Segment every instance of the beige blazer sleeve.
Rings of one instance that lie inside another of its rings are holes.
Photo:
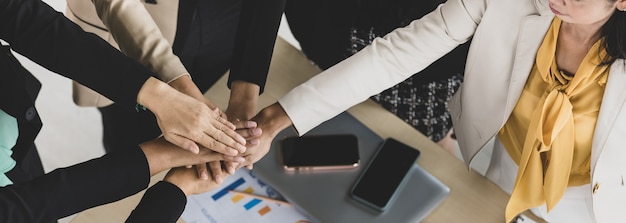
[[[130,57],[135,59],[152,71],[156,73],[161,80],[168,83],[182,75],[188,75],[187,71],[178,57],[174,55],[169,41],[164,37],[159,28],[142,3],[138,0],[91,0],[94,4],[99,17],[107,28],[118,45],[120,50]],[[175,7],[170,10],[177,10]]]
[[[72,19],[88,31],[90,29],[116,47],[123,53],[139,62],[155,73],[159,79],[168,83],[184,75],[189,75],[179,58],[174,54],[171,48],[172,34],[169,40],[164,36],[152,15],[146,10],[146,6],[138,0],[92,0],[93,6],[87,2],[78,2],[83,0],[68,0],[68,14],[73,14],[68,18]],[[79,84],[74,83],[74,101],[80,106],[105,106],[111,104],[111,101]],[[178,8],[168,5],[168,7],[160,6],[161,10],[167,10],[176,15]],[[102,29],[91,27],[86,28],[86,26],[97,26],[103,25]],[[101,21],[91,21],[97,16]]]

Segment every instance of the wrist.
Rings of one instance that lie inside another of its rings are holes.
[[[190,152],[182,149],[169,142],[163,137],[159,137],[159,138],[142,143],[139,146],[145,154],[148,161],[151,176],[171,168],[190,165],[198,163],[202,160],[200,154],[193,154]]]
[[[152,140],[139,144],[139,145],[145,156],[148,163],[149,168],[150,172],[150,176],[153,176],[158,173],[163,171],[168,168],[170,168],[169,162],[170,158],[165,156],[169,153],[159,151],[160,146],[158,144],[158,140]]]
[[[184,180],[180,180],[180,179],[168,173],[164,178],[163,181],[164,181],[173,185],[177,187],[184,193],[187,198],[190,195],[192,195],[190,185],[185,183]],[[170,171],[174,171],[176,170],[172,170]]]
[[[260,87],[257,85],[252,83],[241,81],[233,81],[231,84],[231,89],[230,96],[228,104],[229,118],[236,118],[242,120],[248,120],[254,116],[256,112],[256,108],[259,96]],[[230,117],[230,116],[234,115],[234,117]]]
[[[279,133],[286,128],[292,125],[292,121],[291,120],[278,102],[277,102],[261,110],[257,116],[259,120],[255,120],[262,129],[264,133],[268,134],[273,137]]]
[[[191,75],[186,74],[179,77],[169,82],[169,85],[173,88],[182,93],[198,100],[204,103],[210,107],[212,109],[216,107],[216,105],[211,102],[211,101],[207,99],[197,86],[192,80],[190,76]]]
[[[163,82],[151,76],[142,86],[138,94],[137,98],[137,102],[142,105],[154,112],[156,107],[159,103],[159,100],[167,100],[167,97],[171,96],[172,90],[173,90],[170,86]]]
[[[197,96],[203,97],[202,93],[194,83],[189,75],[183,75],[168,83],[171,87],[179,91],[179,92],[184,93],[191,96],[195,98],[199,97]]]

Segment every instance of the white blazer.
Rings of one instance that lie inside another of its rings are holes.
[[[464,82],[450,103],[450,107],[454,126],[463,157],[468,167],[475,156],[497,133],[507,120],[518,100],[531,70],[538,49],[554,17],[548,6],[548,0],[448,0],[431,13],[403,28],[398,29],[382,38],[376,39],[372,44],[353,56],[319,74],[291,91],[279,101],[293,122],[300,135],[328,119],[418,72],[459,44],[473,38],[467,59]],[[598,222],[611,222],[626,217],[626,178],[626,90],[626,72],[623,60],[617,60],[611,68],[593,138],[591,172],[593,212]]]

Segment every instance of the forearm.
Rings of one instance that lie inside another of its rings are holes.
[[[264,135],[266,134],[272,138],[285,129],[292,125],[292,122],[290,118],[279,103],[275,103],[263,109],[255,116],[254,120],[257,121],[258,125],[262,130]]]
[[[230,98],[228,105],[228,118],[231,120],[239,119],[237,120],[248,120],[253,117],[256,113],[256,108],[260,92],[260,87],[256,84],[243,81],[234,81],[231,86]]]
[[[161,105],[160,100],[170,100],[177,94],[181,94],[180,92],[176,91],[171,87],[167,84],[153,77],[152,77],[145,81],[137,95],[136,102],[146,107],[152,111],[156,113],[156,108]]]
[[[157,25],[142,3],[137,0],[91,0],[94,4],[99,17],[115,40],[122,52],[128,56],[136,60],[153,72],[155,72],[160,79],[167,83],[188,73],[184,66],[178,57],[173,53],[170,42],[166,39]]]
[[[148,164],[150,176],[175,167],[188,166],[215,161],[225,160],[226,161],[240,161],[244,158],[231,156],[227,156],[207,148],[201,148],[197,155],[186,150],[181,149],[175,145],[169,142],[162,137],[143,143],[139,145],[145,156]]]
[[[264,1],[248,0],[244,0],[237,29],[237,33],[235,41],[231,68],[228,83],[230,87],[234,80],[242,80],[248,82],[257,84],[260,88],[260,92],[263,92],[267,76],[280,23],[285,6],[287,0],[270,0]]]
[[[201,156],[201,154],[193,154],[187,151],[182,150],[173,145],[162,138],[158,138],[160,139],[153,140],[143,143],[139,145],[145,155],[149,168],[149,172],[150,176],[152,176],[163,171],[174,167],[190,165],[195,164],[190,161],[192,159],[187,159],[186,163],[182,158],[186,157]]]
[[[215,108],[216,106],[211,101],[206,98],[197,86],[192,80],[190,76],[189,75],[185,75],[175,79],[168,83],[171,87],[177,90],[182,93],[204,102],[211,108]]]

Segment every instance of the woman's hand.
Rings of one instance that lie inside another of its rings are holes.
[[[196,172],[192,169],[187,168],[183,167],[178,167],[170,170],[165,177],[164,180],[173,184],[180,188],[184,192],[186,196],[203,193],[211,190],[216,188],[220,185],[222,181],[217,181],[214,179],[200,179],[196,176]],[[225,175],[221,177],[226,177]]]
[[[158,124],[162,131],[165,139],[182,148],[197,153],[200,151],[199,145],[223,154],[233,156],[245,152],[246,139],[235,132],[235,125],[224,119],[218,109],[211,110],[206,104],[182,93],[155,78],[150,78],[144,84],[139,93],[138,98],[138,102],[145,106],[153,112],[157,118]]]
[[[184,75],[175,79],[168,83],[172,87],[180,92],[200,101],[205,104],[212,110],[218,107],[210,100],[204,96],[204,95],[193,81],[189,75]],[[220,117],[226,118],[225,114],[220,110]]]
[[[258,85],[242,81],[234,81],[231,85],[231,94],[228,107],[226,113],[220,112],[220,117],[224,118],[234,124],[236,132],[246,139],[260,135],[260,129],[256,128],[256,122],[248,121],[255,113],[260,89]],[[203,179],[208,179],[209,168],[213,176],[213,179],[219,182],[227,175],[224,171],[229,174],[234,174],[238,164],[231,162],[214,161],[207,164],[196,165],[197,174]],[[188,75],[184,75],[170,82],[169,85],[181,92],[201,101],[211,108],[217,108],[217,106],[202,94],[198,88]],[[258,140],[247,141],[247,145],[254,145],[258,144]]]
[[[149,166],[151,176],[167,169],[183,166],[189,166],[208,163],[209,162],[218,161],[244,162],[245,160],[240,156],[230,156],[222,154],[206,148],[201,148],[198,154],[193,154],[181,149],[175,145],[169,142],[162,137],[140,144],[139,146],[143,151]]]
[[[240,163],[239,167],[246,166],[248,169],[252,169],[254,163],[260,160],[263,156],[267,154],[276,135],[286,128],[291,126],[292,122],[279,103],[275,103],[261,110],[252,120],[256,122],[262,131],[260,136],[253,137],[253,139],[258,141],[256,145],[248,145],[248,148],[243,155],[246,162]]]
[[[169,82],[169,85],[175,89],[200,101],[207,105],[207,106],[213,110],[219,110],[219,116],[226,119],[226,115],[211,101],[203,95],[203,94],[197,86],[192,80],[189,75],[184,75],[180,77]],[[199,164],[194,166],[198,176],[202,179],[209,179],[209,171],[206,164]],[[213,175],[213,179],[220,183],[223,179],[222,175],[222,171],[210,171]],[[221,161],[214,161],[210,162],[213,166],[217,165],[219,168]]]
[[[257,146],[260,142],[258,137],[260,137],[262,132],[260,128],[257,127],[257,123],[249,120],[256,114],[256,109],[260,92],[260,87],[256,84],[239,80],[236,80],[232,82],[230,87],[231,91],[227,109],[225,110],[229,121],[236,125],[236,131],[247,140],[246,145],[248,146]],[[223,168],[230,174],[234,174],[240,163],[228,162],[224,162]],[[211,169],[217,171],[218,165],[211,165]]]

